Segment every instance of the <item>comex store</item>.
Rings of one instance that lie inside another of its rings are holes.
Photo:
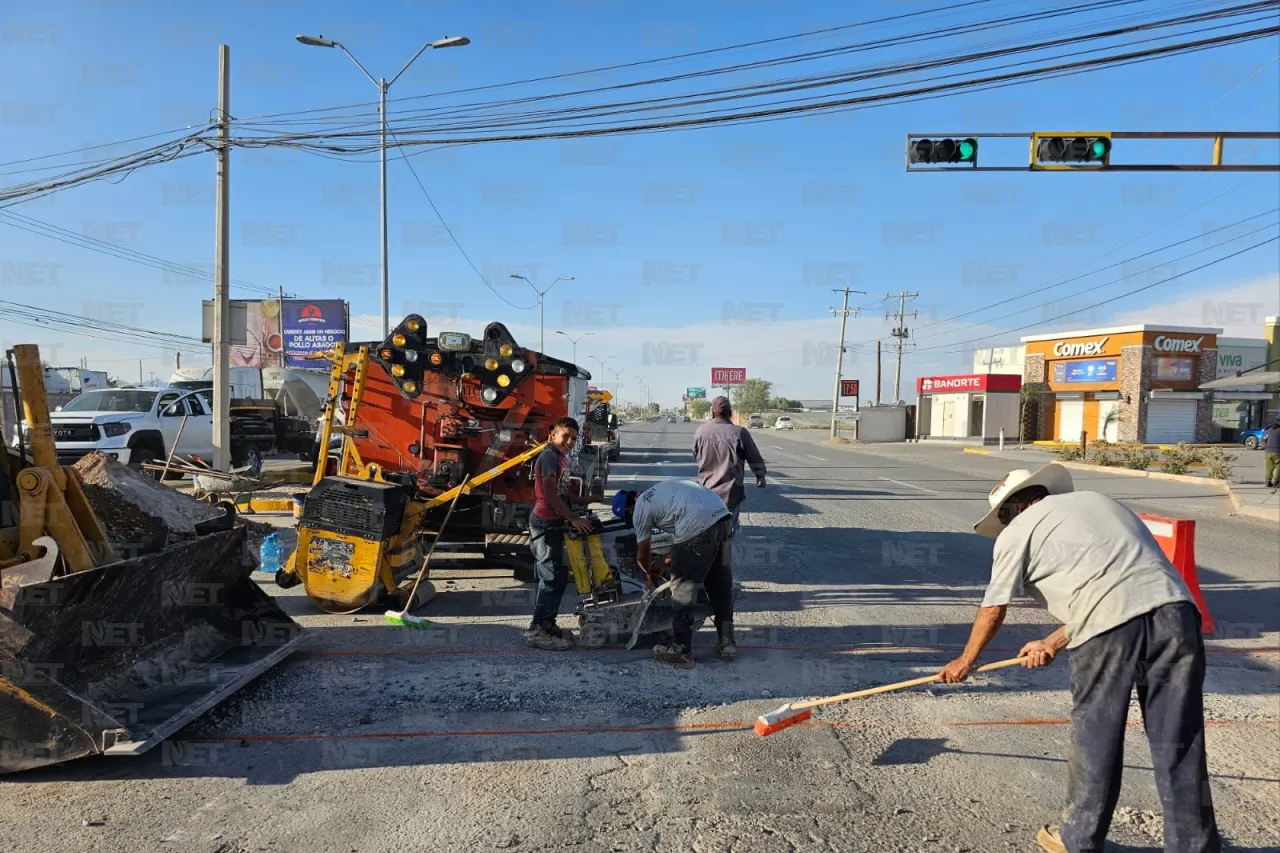
[[[1026,349],[1023,384],[1044,383],[1038,415],[1038,439],[1079,442],[1083,433],[1089,441],[1159,444],[1208,441],[1214,436],[1213,403],[1198,386],[1214,378],[1218,369],[1217,329],[1139,325],[1064,334],[1023,337]]]
[[[1021,377],[1008,374],[972,374],[968,375],[926,377],[917,378],[917,440],[955,440],[991,444],[999,442],[1002,428],[1007,441],[1018,437]]]

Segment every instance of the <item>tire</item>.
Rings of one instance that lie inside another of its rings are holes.
[[[148,463],[153,463],[158,459],[157,455],[151,447],[140,447],[132,450],[130,460],[129,467],[142,473],[146,476],[156,479],[160,478],[159,472],[152,472],[144,470],[142,466]]]
[[[1253,436],[1248,436],[1244,442],[1244,446],[1249,449],[1253,450],[1258,448],[1259,444],[1257,437]]]
[[[263,459],[262,451],[258,448],[256,444],[250,444],[245,447],[237,454],[233,454],[233,466],[238,467],[248,466],[256,470],[261,470]]]
[[[583,648],[592,650],[601,648],[608,642],[608,632],[604,625],[596,622],[587,622],[580,625],[578,640],[578,644]]]
[[[296,455],[299,461],[306,463],[311,463],[314,459],[314,455],[311,449],[297,451]]]

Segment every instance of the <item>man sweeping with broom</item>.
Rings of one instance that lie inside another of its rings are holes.
[[[963,653],[940,672],[940,681],[963,682],[1002,623],[1009,603],[1025,591],[1064,624],[1045,639],[1025,644],[1020,653],[1026,667],[1045,667],[1063,647],[1071,650],[1072,727],[1067,802],[1061,827],[1043,826],[1036,840],[1049,853],[1094,853],[1102,851],[1120,791],[1124,737],[1131,692],[1136,685],[1164,814],[1164,842],[1167,853],[1218,853],[1221,845],[1210,794],[1205,753],[1202,685],[1205,665],[1200,616],[1185,585],[1139,517],[1117,501],[1095,492],[1074,492],[1069,471],[1054,463],[1034,472],[1015,469],[989,493],[990,511],[973,529],[995,540],[991,580]]]

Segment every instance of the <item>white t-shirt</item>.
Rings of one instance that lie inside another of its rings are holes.
[[[981,606],[988,607],[1006,605],[1025,592],[1066,626],[1069,649],[1165,604],[1192,600],[1185,585],[1142,520],[1124,505],[1100,493],[1085,491],[1047,497],[1017,516],[999,535],[994,546],[992,577]]]
[[[652,527],[674,535],[674,545],[686,542],[709,528],[721,519],[730,516],[730,511],[715,492],[689,480],[671,479],[662,482],[640,494],[637,499],[633,520],[637,541],[642,542],[650,539]]]

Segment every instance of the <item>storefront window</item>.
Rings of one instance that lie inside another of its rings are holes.
[[[1192,381],[1195,359],[1186,358],[1161,357],[1154,359],[1154,371],[1156,380],[1175,381]]]

